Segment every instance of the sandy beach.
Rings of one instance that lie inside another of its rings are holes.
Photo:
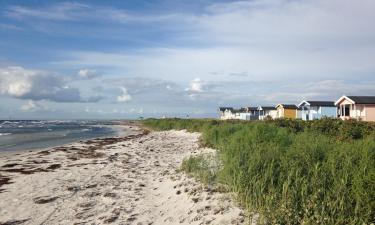
[[[247,224],[243,211],[235,205],[230,194],[218,192],[201,184],[178,170],[185,156],[214,150],[200,148],[198,142],[199,134],[182,131],[151,132],[132,126],[132,134],[124,137],[100,138],[52,148],[45,150],[14,154],[8,154],[0,155],[0,225],[31,224],[132,224],[140,225],[157,224]]]

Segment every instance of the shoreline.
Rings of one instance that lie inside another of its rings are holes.
[[[89,137],[81,139],[76,140],[72,140],[62,144],[57,144],[55,145],[38,148],[21,149],[9,150],[0,150],[0,157],[6,155],[22,154],[23,153],[39,151],[46,150],[57,147],[63,147],[78,143],[84,141],[101,138],[103,138],[120,137],[130,135],[132,127],[136,127],[135,126],[133,121],[128,121],[124,122],[117,122],[111,125],[91,125],[94,127],[98,126],[103,127],[109,127],[113,130],[113,134],[106,134],[102,136],[96,137]]]
[[[142,224],[246,224],[243,210],[236,207],[229,193],[221,193],[213,189],[206,187],[178,170],[182,161],[187,156],[213,150],[200,148],[198,142],[200,134],[181,131],[150,132],[139,126],[131,124],[133,130],[139,133],[123,137],[101,138],[77,142],[68,146],[60,146],[45,150],[4,157],[0,158],[0,224]]]

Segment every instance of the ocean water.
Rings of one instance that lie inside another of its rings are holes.
[[[119,131],[113,127],[113,123],[110,121],[86,121],[82,120],[78,121],[62,121],[24,120],[0,120],[0,152],[38,149],[57,146],[77,141],[101,137],[115,136]]]

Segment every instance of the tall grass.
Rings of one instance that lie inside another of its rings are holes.
[[[212,185],[216,184],[217,180],[217,174],[219,167],[218,161],[216,157],[216,154],[202,154],[198,155],[195,155],[191,156],[187,159],[186,159],[182,162],[181,169],[187,173],[192,175],[197,178],[202,182],[207,185]]]
[[[375,222],[375,125],[371,123],[326,119],[308,122],[295,120],[279,120],[263,122],[224,121],[210,120],[192,120],[172,119],[156,120],[152,119],[144,121],[145,125],[157,130],[184,129],[202,132],[202,144],[218,149],[222,166],[213,177],[233,191],[238,193],[239,200],[250,212],[258,212],[262,215],[264,223],[271,224],[369,224]],[[190,170],[202,177],[207,176],[204,158],[193,158],[183,164],[184,170]]]

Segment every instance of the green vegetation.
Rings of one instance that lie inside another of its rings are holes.
[[[211,154],[201,154],[203,155],[198,155],[189,157],[188,159],[184,160],[182,164],[181,169],[187,173],[192,175],[197,178],[203,183],[208,185],[212,185],[216,183],[217,177],[217,173],[219,169],[219,165],[217,164],[218,160],[216,159],[215,155]]]
[[[195,156],[183,162],[182,169],[194,175],[206,183],[217,182],[226,186],[228,190],[238,193],[238,200],[251,212],[259,212],[262,216],[262,222],[269,224],[369,224],[375,222],[375,124],[355,121],[345,121],[326,119],[308,122],[296,120],[277,120],[250,122],[236,121],[164,119],[162,120],[150,119],[143,122],[146,126],[157,130],[184,129],[202,132],[202,144],[219,150],[220,168],[215,170],[209,170],[210,164],[205,156]]]

